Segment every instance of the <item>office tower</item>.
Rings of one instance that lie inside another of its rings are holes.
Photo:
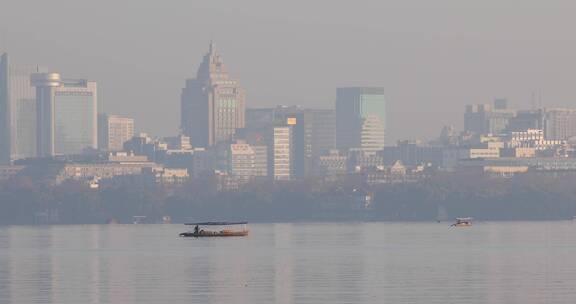
[[[0,163],[8,163],[12,160],[36,156],[36,89],[31,85],[30,78],[32,73],[45,71],[45,69],[35,66],[19,66],[11,64],[8,54],[4,53],[0,58]]]
[[[492,134],[496,135],[501,133],[507,128],[510,119],[512,119],[515,115],[515,111],[507,108],[507,101],[504,99],[496,99],[494,102],[494,107],[488,104],[481,104],[467,105],[464,117],[464,127],[465,131],[477,134]]]
[[[336,134],[336,122],[335,111],[332,109],[308,109],[305,113],[309,118],[310,123],[306,125],[307,132],[306,143],[307,157],[313,158],[327,153],[335,148]]]
[[[545,109],[544,124],[544,128],[545,138],[551,140],[566,140],[572,137],[576,136],[576,109],[572,108],[557,108],[555,109]]]
[[[46,157],[57,155],[79,154],[88,148],[97,149],[97,84],[91,81],[76,79],[70,80],[62,79],[58,73],[36,73],[31,75],[32,85],[36,87],[37,121],[37,157]]]
[[[293,176],[292,165],[292,136],[293,132],[291,126],[278,126],[273,128],[272,133],[272,142],[270,147],[269,168],[270,172],[269,175],[273,180],[280,181],[286,181],[291,180]]]
[[[221,57],[215,50],[214,46],[211,42],[209,51],[204,57],[195,79],[188,79],[181,95],[181,127],[185,135],[190,136],[193,147],[208,147],[220,142],[231,139],[238,128],[243,128],[245,124],[245,92],[237,80],[230,79]]]
[[[356,149],[360,149],[368,153],[373,153],[383,149],[385,136],[386,122],[386,104],[384,96],[384,89],[380,87],[347,87],[337,89],[336,108],[336,147],[343,150]]]
[[[111,115],[103,113],[98,115],[98,146],[100,150],[115,151],[119,151],[123,150],[123,144],[134,136],[134,119],[117,115]]]

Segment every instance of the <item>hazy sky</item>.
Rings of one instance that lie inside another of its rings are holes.
[[[45,65],[67,77],[80,77],[98,81],[101,88],[101,111],[135,116],[138,129],[158,135],[176,134],[179,123],[180,92],[186,78],[193,77],[210,40],[214,40],[230,72],[247,90],[248,107],[271,106],[277,104],[298,104],[310,107],[333,107],[336,86],[376,85],[385,87],[389,113],[388,127],[389,143],[401,138],[429,138],[437,136],[443,124],[454,124],[460,129],[464,104],[489,102],[498,97],[507,97],[513,106],[530,107],[532,92],[540,92],[544,106],[576,106],[576,34],[575,1],[489,0],[478,1],[456,0],[394,0],[359,1],[309,0],[273,1],[267,0],[219,1],[53,0],[49,1],[0,0],[0,51],[8,50],[14,62]]]

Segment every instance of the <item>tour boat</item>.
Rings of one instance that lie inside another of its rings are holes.
[[[249,232],[247,228],[247,222],[201,222],[197,223],[187,223],[184,225],[190,225],[195,226],[193,231],[189,231],[178,234],[183,237],[234,237],[247,236]],[[207,226],[205,230],[203,226]],[[208,230],[208,227],[213,228]]]
[[[464,218],[456,218],[456,222],[450,226],[459,227],[468,227],[472,225],[472,218],[468,217]]]

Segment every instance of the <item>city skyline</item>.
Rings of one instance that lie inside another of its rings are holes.
[[[487,103],[498,97],[508,98],[512,107],[529,108],[532,104],[532,93],[544,106],[567,107],[576,99],[576,93],[571,90],[572,50],[575,46],[569,31],[575,21],[567,15],[574,4],[554,2],[547,4],[487,1],[470,6],[442,0],[434,4],[365,1],[364,6],[336,4],[333,13],[318,22],[314,16],[324,11],[326,2],[308,4],[302,12],[298,4],[282,4],[279,8],[255,1],[243,5],[226,3],[178,4],[168,7],[157,4],[142,5],[129,24],[122,23],[133,9],[131,2],[116,4],[113,13],[106,9],[110,4],[105,1],[90,5],[91,15],[84,18],[62,14],[57,3],[36,5],[47,14],[31,16],[27,6],[17,1],[11,1],[11,10],[0,14],[0,49],[8,51],[17,63],[49,64],[70,77],[86,77],[99,81],[102,93],[101,111],[134,116],[142,129],[163,136],[175,133],[180,123],[169,119],[178,113],[181,81],[197,68],[196,58],[203,56],[207,42],[214,39],[247,91],[248,107],[265,107],[277,104],[300,104],[307,107],[325,108],[330,106],[335,98],[334,88],[341,86],[384,86],[390,103],[389,142],[404,138],[433,139],[445,123],[463,126],[459,110],[466,104]],[[63,34],[57,37],[49,34],[51,28],[58,28]],[[396,117],[415,116],[414,124]],[[66,26],[70,21],[83,23],[80,28]],[[291,84],[291,90],[282,90],[284,84]],[[34,19],[38,22],[18,22],[23,19]],[[366,18],[350,18],[348,13]],[[76,37],[73,43],[66,37]],[[147,77],[152,73],[158,77]]]

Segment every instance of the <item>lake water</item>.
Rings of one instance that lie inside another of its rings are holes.
[[[194,239],[177,237],[186,227],[179,225],[22,226],[0,227],[0,303],[337,303],[576,303],[576,222],[478,222],[468,228],[448,228],[449,223],[362,223],[252,224],[250,236],[243,238]]]

